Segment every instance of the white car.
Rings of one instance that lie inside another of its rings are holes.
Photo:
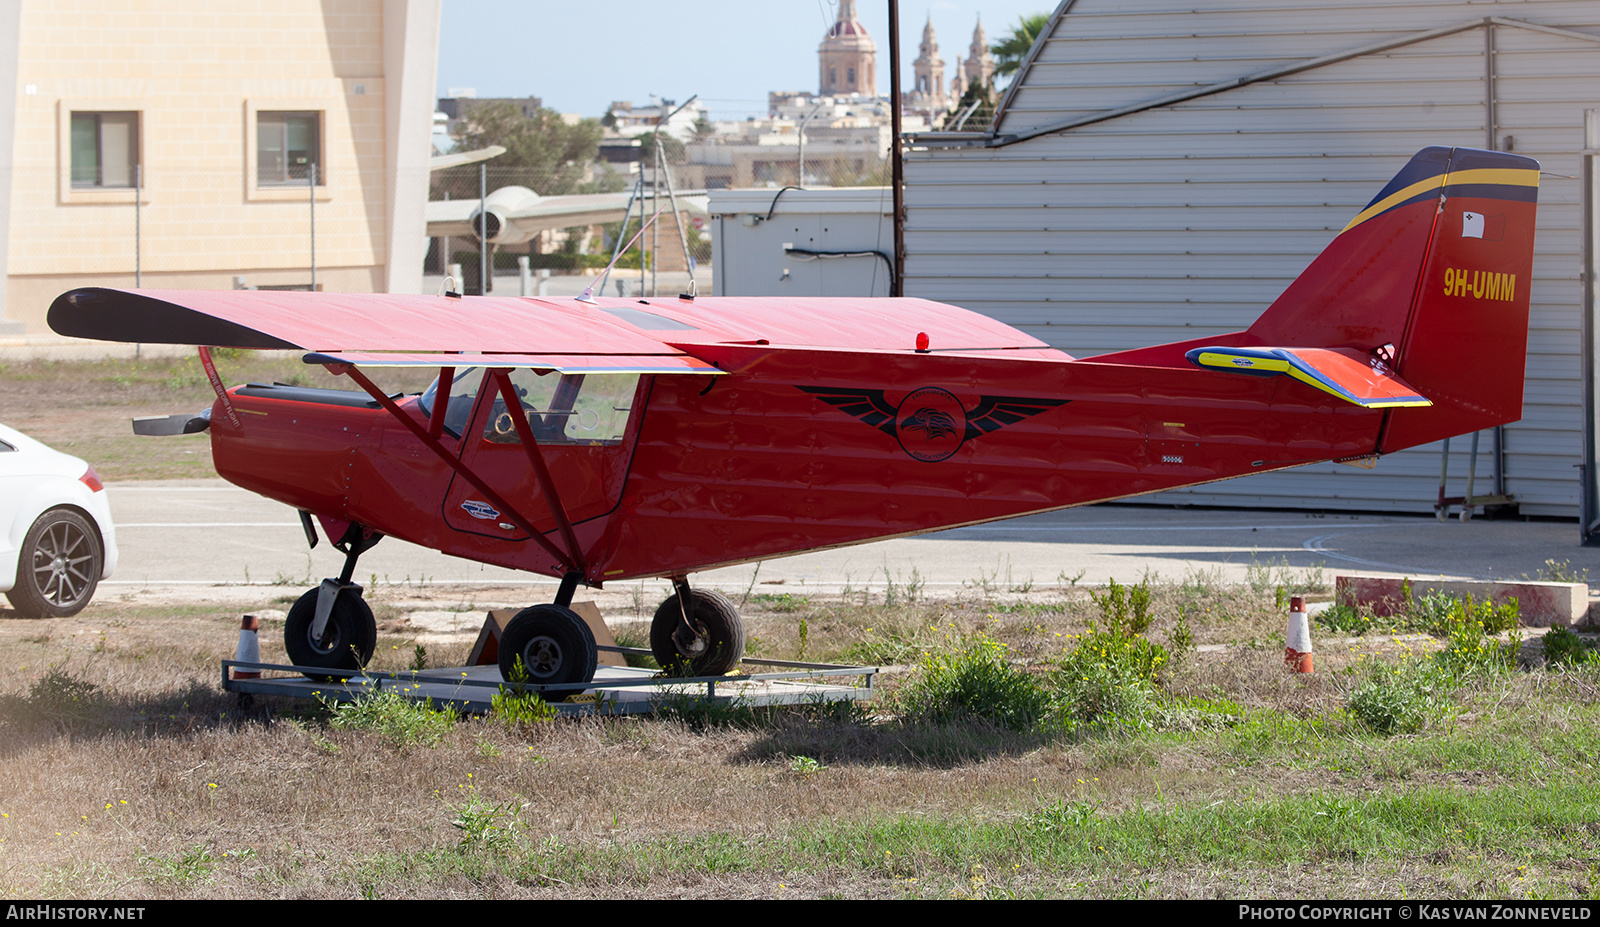
[[[118,556],[110,510],[105,490],[93,468],[78,458],[57,451],[0,424],[0,588],[17,611],[30,618],[65,617],[76,614],[88,604],[99,581],[112,575]]]

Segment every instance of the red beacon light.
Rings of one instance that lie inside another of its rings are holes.
[[[929,352],[930,340],[928,334],[925,332],[918,332],[915,339],[915,348],[917,352]]]

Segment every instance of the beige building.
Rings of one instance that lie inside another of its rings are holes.
[[[0,226],[8,230],[0,245],[6,280],[0,291],[0,333],[43,332],[49,302],[67,288],[98,285],[178,288],[308,287],[349,292],[419,292],[441,0],[123,0],[0,0]]]
[[[819,94],[824,95],[859,94],[876,95],[875,45],[856,15],[854,0],[840,0],[837,19],[819,46]]]

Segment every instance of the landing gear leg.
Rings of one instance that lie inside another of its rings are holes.
[[[302,596],[290,610],[285,627],[285,648],[293,665],[339,670],[358,670],[370,660],[376,644],[376,627],[373,613],[361,597],[362,587],[351,582],[359,556],[377,544],[384,536],[354,523],[334,546],[347,556],[339,579],[329,578]],[[308,677],[324,681],[335,678],[308,673]]]
[[[651,625],[651,648],[658,663],[667,671],[690,676],[723,675],[737,666],[743,655],[745,632],[736,608],[726,597],[714,591],[690,588],[685,577],[673,577],[676,592],[657,609]]]

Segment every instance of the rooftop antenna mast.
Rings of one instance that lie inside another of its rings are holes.
[[[660,137],[663,125],[697,99],[697,93],[666,115],[657,117],[652,156],[653,169],[666,179],[666,188],[676,224],[681,248],[690,277],[690,295],[696,294],[695,264],[689,251],[670,170],[663,155]],[[640,221],[644,222],[644,171],[642,165],[625,210],[623,225],[618,233],[611,261],[597,286],[602,295],[611,269],[625,250],[634,243],[631,239],[625,247],[619,247],[627,231],[635,201],[639,203]],[[658,200],[657,186],[653,179],[649,199]],[[644,263],[641,259],[641,296],[644,288]],[[591,285],[580,299],[591,301],[587,298],[596,287]],[[652,295],[656,295],[652,275]],[[661,211],[658,204],[655,215],[659,215]]]

